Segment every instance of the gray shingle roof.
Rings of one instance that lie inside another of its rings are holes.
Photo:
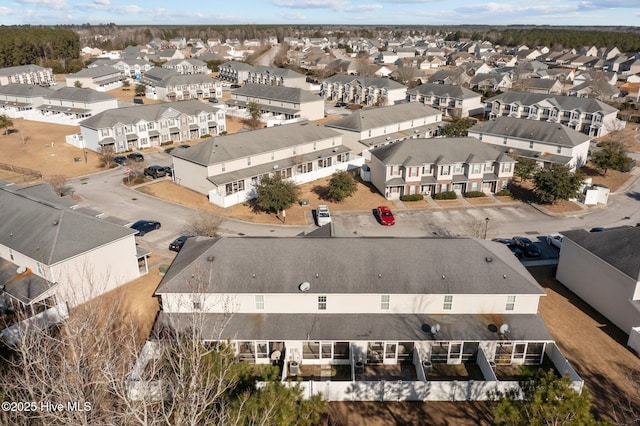
[[[113,127],[116,123],[129,124],[134,124],[140,121],[154,122],[159,120],[168,110],[174,110],[189,115],[196,115],[203,111],[214,114],[218,112],[218,108],[197,100],[182,101],[167,103],[144,105],[107,110],[86,119],[78,123],[82,126],[94,129],[109,128]]]
[[[407,87],[393,80],[387,78],[369,77],[354,76],[350,75],[337,74],[325,80],[325,82],[331,83],[348,84],[359,84],[365,87],[374,87],[391,89],[399,89]]]
[[[323,99],[310,93],[298,88],[294,88],[281,86],[274,86],[259,84],[248,84],[240,88],[234,90],[233,94],[271,100],[298,103],[311,102],[321,100]]]
[[[132,229],[120,226],[81,214],[70,209],[53,203],[39,200],[25,193],[18,193],[0,188],[0,244],[10,248],[44,264],[51,265],[109,243],[130,236],[136,232]]]
[[[233,315],[204,313],[198,315],[199,325],[203,340],[257,340],[280,341],[286,340],[321,341],[433,341],[430,331],[431,324],[441,324],[437,339],[447,341],[492,341],[501,339],[500,334],[492,330],[491,325],[498,327],[505,322],[510,326],[510,339],[518,341],[554,341],[540,315],[526,314],[496,315],[440,315],[406,314],[264,314],[257,313]],[[178,330],[187,330],[195,324],[193,314],[181,314],[160,312],[157,326],[169,326]]]
[[[640,280],[640,249],[640,227],[629,227],[628,226],[607,229],[603,232],[588,232],[582,229],[578,230],[562,231],[563,236],[569,239],[581,247],[585,249],[628,276],[635,280]]]
[[[115,74],[119,74],[118,70],[111,66],[105,65],[98,66],[89,68],[85,68],[76,73],[67,75],[67,79],[78,78],[88,78],[86,77],[94,78],[112,75]]]
[[[522,105],[533,105],[545,101],[557,106],[562,110],[579,110],[593,113],[602,111],[606,114],[618,111],[617,109],[595,99],[572,96],[566,96],[539,94],[533,93],[509,91],[486,100],[485,103],[493,102],[498,100],[503,103],[518,103]]]
[[[45,68],[37,65],[30,64],[17,66],[12,67],[0,68],[0,75],[7,76],[24,73],[35,72],[39,72],[44,71],[51,70],[51,68]]]
[[[398,123],[420,118],[434,116],[443,113],[431,107],[417,102],[413,102],[381,107],[373,107],[354,111],[349,115],[343,118],[328,122],[324,125],[330,127],[344,129],[359,132],[369,129],[377,128]],[[415,123],[417,125],[423,123]]]
[[[206,166],[239,158],[249,157],[257,154],[331,138],[337,138],[341,141],[341,134],[334,130],[309,122],[302,122],[272,127],[211,138],[186,150],[176,150],[172,152],[173,156],[201,165]]]
[[[413,94],[432,95],[441,96],[459,99],[465,99],[480,98],[481,95],[468,89],[455,85],[440,84],[430,83],[426,83],[407,91],[407,94]]]
[[[203,83],[208,84],[216,82],[212,78],[206,75],[202,74],[188,74],[184,75],[171,75],[166,77],[154,84],[158,87],[166,87],[170,85],[182,85],[199,84]],[[146,77],[148,73],[146,73],[145,76]]]
[[[472,155],[472,163],[484,163],[490,161],[495,161],[502,155],[500,162],[516,162],[489,145],[469,136],[461,138],[410,139],[379,147],[371,151],[371,155],[379,160],[385,165],[402,165],[409,156],[420,164],[450,164],[468,161]]]
[[[559,124],[534,120],[526,120],[510,117],[501,116],[493,120],[479,123],[473,126],[469,131],[491,135],[506,136],[526,140],[539,141],[564,146],[574,147],[590,140],[590,136]]]
[[[311,282],[311,294],[383,294],[525,294],[544,295],[543,290],[506,246],[490,241],[466,239],[386,238],[234,238],[208,239],[199,237],[184,246],[156,290],[156,294],[181,292],[226,293],[298,293],[298,285],[303,282]],[[208,282],[202,282],[203,270],[208,278]],[[195,287],[192,273],[199,285]]]
[[[4,95],[15,96],[33,97],[40,96],[47,96],[54,91],[50,89],[36,85],[32,85],[15,83],[11,83],[0,87],[0,94]]]
[[[75,101],[87,103],[99,102],[118,99],[113,96],[89,88],[67,87],[63,87],[59,89],[51,92],[47,99],[54,100],[58,100]]]

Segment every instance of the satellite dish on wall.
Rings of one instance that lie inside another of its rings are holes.
[[[25,273],[27,271],[27,267],[25,266],[21,266],[17,268],[16,273],[17,274],[19,275]]]
[[[509,331],[509,327],[508,324],[502,324],[499,329],[499,333],[502,335],[506,335]]]
[[[299,286],[299,290],[305,292],[309,291],[311,286],[309,282],[302,282]]]
[[[440,330],[440,325],[438,324],[433,324],[435,325],[431,326],[431,334],[435,336]]]

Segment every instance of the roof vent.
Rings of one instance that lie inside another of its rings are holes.
[[[492,257],[488,256],[486,258],[485,256],[485,260],[487,263],[491,263],[493,261]]]
[[[27,267],[25,266],[19,266],[16,270],[16,274],[20,275],[25,273],[27,271]]]
[[[213,256],[208,256],[207,259],[208,262],[213,262],[215,259],[215,257]]]
[[[305,281],[300,284],[299,287],[298,287],[300,291],[304,292],[308,292],[310,289],[311,285],[310,283]]]
[[[390,135],[389,137],[388,135],[386,138],[387,141],[391,139]]]
[[[57,226],[59,224],[58,220],[54,220],[53,223],[54,226]]]

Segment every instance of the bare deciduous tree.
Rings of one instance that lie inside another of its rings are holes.
[[[115,156],[115,148],[111,145],[103,145],[98,149],[99,157],[99,161],[100,167],[109,167],[112,163]]]
[[[203,236],[214,237],[218,236],[218,230],[222,222],[221,218],[209,212],[203,210],[195,214],[190,219],[182,228],[182,233],[191,236]]]
[[[46,181],[51,187],[57,195],[61,196],[65,193],[69,186],[69,180],[65,176],[61,175],[52,175],[47,178]]]

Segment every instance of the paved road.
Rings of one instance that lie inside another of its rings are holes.
[[[640,223],[640,181],[635,181],[626,192],[611,195],[608,207],[592,207],[590,211],[571,217],[555,217],[544,214],[529,205],[516,205],[462,208],[434,208],[423,210],[396,210],[396,226],[384,227],[377,223],[371,211],[350,212],[333,211],[335,235],[352,236],[400,236],[404,237],[433,236],[461,236],[484,237],[484,224],[488,225],[486,238],[509,237],[516,235],[526,235],[534,240],[549,233],[578,228],[589,229],[596,226],[610,227]],[[139,238],[140,244],[153,251],[169,254],[167,249],[168,243],[181,233],[182,226],[195,214],[191,209],[159,200],[123,186],[124,169],[120,167],[108,171],[74,179],[71,183],[75,191],[83,200],[79,205],[101,211],[107,216],[118,217],[129,223],[139,219],[160,220],[162,228]],[[310,232],[316,229],[315,225],[303,226],[280,226],[255,224],[226,220],[221,227],[222,234],[228,236],[294,236]],[[171,156],[160,152],[145,153],[146,164],[171,165]]]

